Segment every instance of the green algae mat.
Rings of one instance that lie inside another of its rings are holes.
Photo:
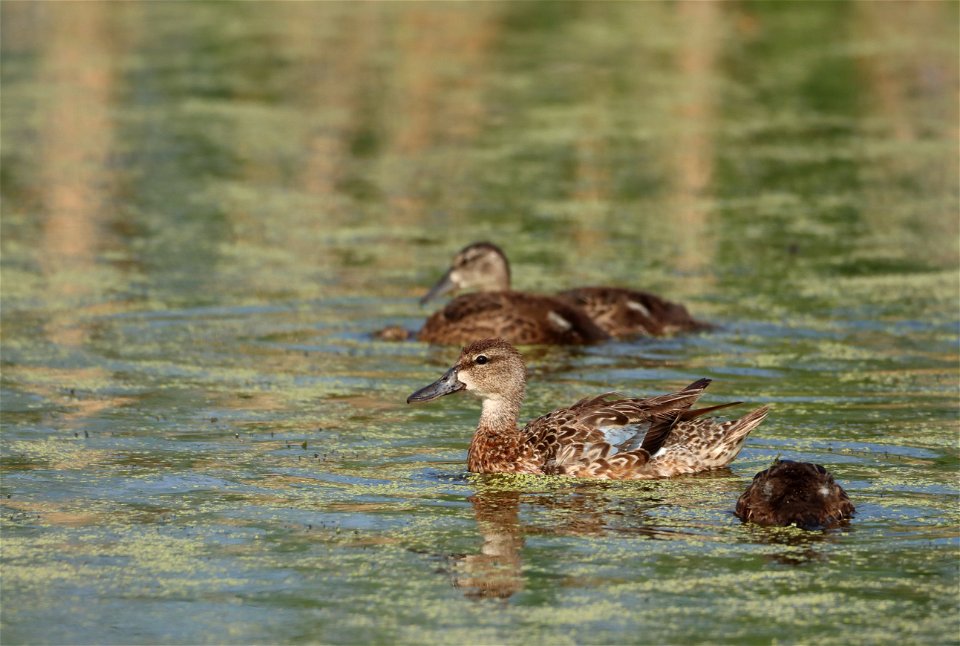
[[[958,7],[957,3],[2,3],[1,141],[0,639],[5,644],[90,643],[575,644],[957,643],[960,639],[960,232],[958,228]],[[464,394],[418,408],[403,402],[454,361],[458,349],[380,340],[375,333],[391,325],[415,330],[431,310],[416,304],[461,246],[484,238],[500,244],[512,259],[515,288],[546,292],[588,283],[634,286],[680,301],[719,329],[699,335],[621,341],[581,348],[525,348],[530,378],[524,420],[605,390],[658,395],[702,377],[715,380],[703,400],[773,408],[729,469],[666,481],[598,483],[536,477],[478,477],[465,473],[466,451],[479,403]],[[742,525],[732,512],[739,493],[778,456],[824,464],[858,507],[852,524],[825,532]]]

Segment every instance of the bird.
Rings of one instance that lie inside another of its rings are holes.
[[[742,521],[763,525],[784,526],[795,525],[801,528],[814,530],[830,527],[849,520],[855,512],[855,508],[844,489],[836,483],[832,475],[821,465],[778,458],[770,467],[756,474],[749,486],[737,501],[735,513]]]
[[[643,399],[624,397],[611,392],[585,398],[568,407],[560,408],[518,427],[518,418],[526,387],[526,372],[523,358],[518,350],[502,338],[478,340],[462,348],[458,361],[438,380],[408,396],[407,403],[426,402],[460,391],[467,391],[482,399],[482,413],[468,450],[467,467],[471,473],[525,473],[601,479],[645,479],[664,478],[724,467],[738,455],[748,434],[762,422],[769,410],[765,405],[735,420],[721,421],[704,415],[742,402],[738,402],[697,409],[691,408],[710,383],[709,379],[699,379],[677,392]]]
[[[509,291],[469,293],[459,296],[428,318],[418,333],[418,340],[441,345],[461,345],[480,338],[495,336],[506,338],[517,345],[584,345],[608,340],[610,336],[582,310],[559,298],[549,296]]]
[[[633,336],[659,336],[686,331],[702,331],[712,329],[712,325],[694,319],[684,306],[650,293],[621,287],[591,286],[569,289],[550,296],[510,290],[511,274],[509,262],[501,248],[491,242],[475,242],[465,247],[455,255],[450,267],[421,300],[421,305],[441,295],[468,289],[478,290],[458,297],[429,318],[419,334],[421,340],[436,343],[465,343],[483,336],[501,336],[514,343],[586,343]]]
[[[480,291],[460,295],[429,317],[417,335],[419,340],[436,344],[463,345],[479,338],[502,337],[517,345],[548,344],[571,345],[588,344],[607,340],[611,337],[583,310],[568,300],[559,297],[509,290],[509,266],[501,251],[490,243],[476,243],[465,248],[455,256],[452,264],[440,280],[420,301],[422,305],[434,298],[463,287],[478,287]]]

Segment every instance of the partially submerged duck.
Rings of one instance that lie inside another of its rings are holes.
[[[478,242],[469,245],[456,254],[449,269],[431,290],[420,300],[424,303],[438,296],[464,289],[479,290],[457,298],[429,318],[419,335],[420,340],[436,343],[465,343],[477,338],[499,336],[517,344],[540,343],[588,343],[608,338],[638,335],[662,335],[682,331],[710,330],[710,325],[694,319],[684,306],[646,292],[618,287],[582,287],[547,296],[510,290],[510,264],[501,249],[490,242]]]
[[[725,404],[698,409],[691,408],[711,381],[705,378],[677,392],[645,399],[621,397],[612,392],[588,398],[535,419],[520,430],[517,424],[526,384],[525,367],[521,354],[505,340],[499,338],[476,341],[463,349],[457,363],[438,380],[410,395],[406,402],[426,402],[464,389],[482,398],[482,412],[468,452],[468,471],[479,473],[529,473],[605,479],[654,479],[694,473],[726,466],[738,455],[748,434],[764,420],[769,408],[762,407],[738,419],[724,422],[703,415],[735,404]]]
[[[793,525],[806,529],[820,529],[838,524],[849,519],[853,514],[855,509],[844,489],[834,481],[833,477],[822,465],[778,459],[771,467],[756,474],[751,484],[738,500],[735,513],[743,521],[766,525],[786,526]]]

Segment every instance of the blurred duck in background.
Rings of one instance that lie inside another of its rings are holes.
[[[477,339],[499,337],[517,345],[540,344],[586,344],[607,340],[611,336],[583,310],[567,299],[510,290],[510,272],[508,263],[500,249],[489,243],[474,243],[456,255],[451,266],[436,285],[421,300],[421,305],[441,295],[467,288],[480,290],[458,296],[428,318],[418,335],[419,340],[432,343],[464,345]]]
[[[489,242],[477,242],[469,245],[456,254],[450,267],[437,283],[421,300],[421,305],[442,295],[463,290],[477,290],[472,293],[459,296],[429,318],[419,334],[420,340],[436,343],[465,343],[478,338],[498,336],[516,344],[550,343],[591,343],[613,337],[654,336],[712,329],[711,325],[694,319],[683,305],[669,301],[649,293],[620,287],[598,286],[576,288],[548,296],[510,290],[511,275],[509,263],[501,248]]]

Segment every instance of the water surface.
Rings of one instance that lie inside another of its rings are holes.
[[[955,643],[960,632],[958,465],[958,40],[956,3],[440,3],[52,4],[6,2],[2,9],[2,624],[4,643],[679,643],[860,642]],[[376,340],[387,324],[416,329],[428,312],[416,303],[459,247],[482,238],[506,248],[517,288],[545,290],[598,282],[642,287],[673,298],[722,328],[709,334],[566,349],[530,348],[526,419],[603,390],[653,395],[710,376],[707,402],[738,400],[774,408],[729,470],[671,481],[611,483],[466,475],[464,456],[479,404],[465,395],[411,408],[405,396],[438,377],[456,357],[456,349]],[[743,526],[731,513],[739,492],[777,456],[823,463],[845,487],[859,510],[850,527],[822,533]]]

